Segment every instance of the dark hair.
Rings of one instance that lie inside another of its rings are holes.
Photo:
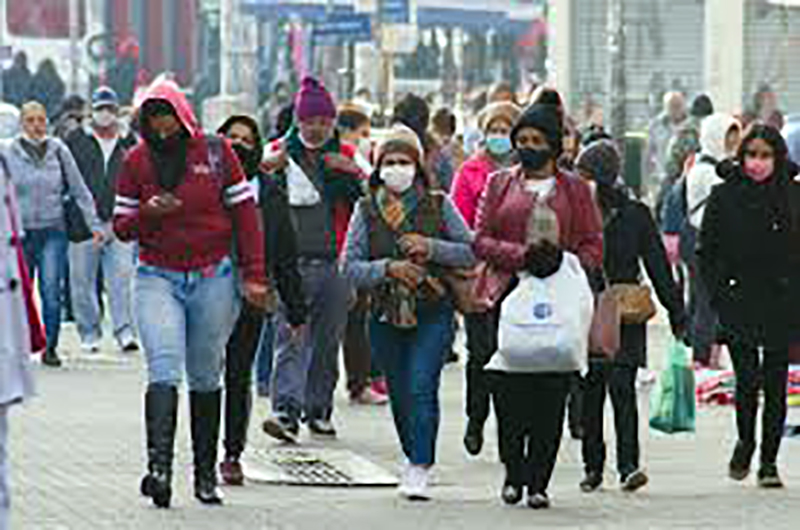
[[[785,178],[789,176],[788,148],[786,143],[779,130],[769,125],[756,123],[750,127],[740,146],[739,151],[736,157],[741,167],[744,167],[744,161],[749,144],[755,140],[759,139],[763,140],[772,147],[774,154],[774,174],[781,178]]]
[[[276,120],[274,133],[270,140],[281,138],[285,136],[291,128],[294,122],[294,104],[288,104],[281,109],[278,114]]]
[[[370,123],[370,117],[363,113],[353,110],[346,109],[341,111],[338,115],[337,120],[337,128],[347,131],[354,131]]]
[[[714,114],[714,109],[713,102],[709,96],[705,94],[700,94],[693,99],[691,106],[690,115],[697,118],[704,118]]]
[[[602,125],[592,124],[583,130],[581,136],[581,146],[584,147],[588,146],[593,143],[602,140],[613,140],[612,136],[606,132]]]
[[[423,145],[427,143],[426,135],[430,120],[430,110],[426,101],[418,96],[412,94],[408,94],[396,104],[394,109],[392,123],[400,123],[407,126],[415,132]]]
[[[433,115],[432,124],[433,128],[436,133],[442,136],[451,136],[455,134],[457,127],[457,122],[456,117],[451,110],[445,108],[441,108]]]

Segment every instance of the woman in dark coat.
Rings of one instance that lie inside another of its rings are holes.
[[[621,157],[612,141],[600,140],[586,147],[576,161],[577,172],[592,183],[603,220],[604,254],[604,272],[608,284],[638,284],[642,282],[641,266],[642,262],[654,287],[658,299],[668,312],[673,332],[676,337],[684,337],[687,321],[681,293],[674,280],[658,228],[649,209],[643,204],[629,197],[627,190],[618,184]],[[583,455],[586,475],[580,486],[584,492],[593,492],[602,485],[606,453],[603,432],[604,408],[606,393],[610,394],[613,407],[617,442],[617,464],[623,490],[634,491],[648,483],[648,476],[640,469],[639,454],[637,399],[635,385],[638,368],[646,365],[647,324],[621,326],[621,351],[613,361],[600,357],[591,357],[589,372],[585,379]]]
[[[791,214],[797,185],[792,180],[786,145],[778,130],[767,125],[754,125],[741,145],[735,164],[728,166],[724,182],[714,188],[707,204],[699,239],[700,272],[710,291],[712,305],[719,315],[722,339],[729,347],[736,374],[736,394],[738,441],[729,466],[729,476],[735,480],[743,480],[748,476],[756,444],[756,421],[759,387],[763,384],[765,398],[762,422],[762,440],[758,486],[770,488],[782,487],[776,463],[786,418],[788,355],[791,331],[798,328],[794,291],[797,285],[797,260],[790,251],[792,235],[798,233]]]

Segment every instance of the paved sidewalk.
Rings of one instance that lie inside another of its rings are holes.
[[[771,530],[797,528],[800,520],[800,440],[787,440],[782,453],[782,466],[790,489],[777,492],[758,491],[751,480],[743,484],[731,484],[725,476],[733,429],[731,408],[700,409],[697,436],[664,436],[644,430],[643,452],[653,481],[647,490],[631,496],[620,493],[610,472],[604,492],[586,497],[577,490],[581,470],[579,444],[565,438],[552,489],[554,508],[546,513],[502,506],[497,494],[503,471],[497,462],[493,426],[487,426],[487,449],[479,459],[467,458],[461,446],[463,424],[462,397],[463,367],[453,365],[446,370],[442,391],[443,413],[435,501],[414,505],[398,500],[393,489],[332,489],[262,486],[226,489],[228,505],[223,508],[203,508],[193,500],[190,484],[190,451],[184,402],[178,441],[174,510],[156,511],[138,496],[138,484],[144,465],[141,417],[143,380],[140,359],[121,359],[109,348],[99,360],[68,363],[64,370],[37,370],[39,398],[12,413],[13,530],[180,529],[392,530],[403,529],[608,528],[656,529],[693,528],[766,528]],[[346,403],[341,392],[336,418],[342,439],[330,445],[353,451],[390,470],[397,468],[398,451],[388,409],[354,408]],[[254,447],[265,448],[273,445],[258,429],[267,404],[258,403],[250,437]],[[653,356],[656,361],[664,343],[663,332],[654,339]],[[66,348],[77,351],[73,331],[65,333]],[[793,423],[800,423],[800,416],[792,410]]]

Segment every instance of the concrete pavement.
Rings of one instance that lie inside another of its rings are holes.
[[[733,436],[733,411],[729,408],[699,409],[697,435],[663,436],[642,426],[644,460],[651,476],[651,486],[636,495],[621,494],[610,470],[604,492],[587,496],[577,490],[581,474],[580,445],[565,438],[552,487],[554,508],[546,513],[503,506],[497,495],[503,472],[497,460],[493,425],[487,426],[487,448],[477,460],[467,457],[461,446],[463,423],[463,366],[448,366],[443,379],[442,397],[443,415],[433,502],[412,505],[397,498],[393,489],[337,489],[259,486],[226,489],[227,507],[201,508],[192,497],[189,441],[185,402],[182,411],[178,438],[174,510],[157,511],[138,495],[138,485],[144,466],[141,389],[143,384],[142,362],[136,357],[120,360],[109,345],[99,360],[71,362],[62,370],[37,369],[39,397],[12,413],[11,450],[14,530],[163,529],[223,529],[348,530],[529,528],[704,528],[797,528],[800,520],[800,440],[787,440],[782,452],[782,467],[789,489],[776,492],[758,491],[752,479],[741,485],[726,480],[726,467]],[[336,417],[341,439],[330,446],[349,449],[388,469],[396,469],[399,453],[388,409],[355,408],[347,404],[341,391]],[[259,402],[250,434],[252,447],[265,448],[273,444],[258,429],[268,406]],[[664,329],[658,328],[650,352],[656,362],[664,348]],[[78,351],[73,330],[66,330],[65,350]],[[800,424],[800,414],[792,410],[790,420]],[[609,432],[609,447],[613,447],[613,434]]]

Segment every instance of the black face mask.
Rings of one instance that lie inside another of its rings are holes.
[[[552,151],[548,148],[541,149],[521,148],[517,150],[518,157],[524,170],[538,171],[545,167],[552,158]]]
[[[234,144],[232,147],[245,173],[249,177],[255,176],[258,173],[260,161],[257,151],[242,144]]]

